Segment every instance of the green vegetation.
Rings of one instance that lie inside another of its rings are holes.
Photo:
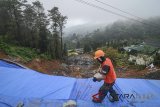
[[[112,58],[115,64],[119,66],[123,66],[127,57],[128,56],[118,53],[117,49],[134,44],[140,44],[143,40],[152,38],[156,39],[160,39],[160,30],[152,26],[148,26],[141,23],[134,22],[128,21],[118,21],[112,24],[107,26],[103,29],[98,29],[92,32],[85,35],[79,35],[75,33],[71,36],[67,38],[64,44],[63,39],[63,30],[67,21],[67,17],[62,15],[58,7],[52,7],[46,14],[42,3],[37,0],[30,4],[25,0],[0,0],[0,35],[1,45],[0,49],[10,55],[17,57],[23,57],[26,61],[30,60],[34,57],[41,57],[48,58],[63,59],[64,56],[67,56],[68,47],[74,49],[79,48],[83,48],[85,52],[95,51],[99,47],[107,46],[108,47],[112,47],[109,51],[105,50],[107,55]],[[146,20],[141,20],[148,24],[155,23],[160,27],[160,18],[159,17]],[[145,47],[145,50],[152,52],[153,48]],[[75,54],[74,52],[70,54]]]
[[[118,52],[118,50],[111,47],[107,48],[109,47],[103,47],[101,48],[105,53],[106,57],[109,57],[113,62],[114,66],[122,67],[123,66],[128,66],[129,64],[128,59],[128,55],[126,54],[122,54]]]
[[[102,29],[98,29],[92,32],[88,33],[84,35],[76,34],[76,32],[72,35],[71,35],[67,38],[65,38],[67,44],[69,44],[69,48],[76,48],[76,46],[80,47],[81,48],[85,48],[86,51],[95,50],[99,47],[102,47],[107,45],[108,47],[119,48],[127,46],[139,44],[145,42],[143,41],[147,41],[149,42],[153,41],[152,43],[158,45],[160,40],[160,29],[159,31],[160,25],[160,17],[156,17],[154,18],[143,20],[144,22],[152,25],[151,22],[157,24],[157,27],[151,26],[136,22],[129,21],[119,21],[112,23],[114,24],[109,25]],[[150,48],[148,49],[152,51],[152,48]],[[155,40],[159,42],[156,42],[158,43],[154,42]]]
[[[106,46],[101,48],[105,53],[105,56],[110,58],[112,61],[114,66],[117,67],[128,67],[132,69],[136,69],[138,71],[144,70],[146,66],[144,65],[136,65],[133,63],[128,61],[128,57],[129,57],[127,53],[123,53],[123,54],[118,52],[118,50],[111,47],[109,47]]]
[[[35,50],[35,49],[24,47],[19,47],[14,45],[10,45],[3,42],[0,42],[0,51],[3,51],[4,52],[8,55],[14,57],[22,59],[20,60],[26,62],[30,61],[35,58],[52,59],[51,58],[51,56],[44,53],[45,54],[38,54],[40,53]]]
[[[4,43],[15,45],[17,46],[28,47],[33,50],[35,49],[40,51],[38,53],[43,55],[41,56],[45,56],[45,53],[47,53],[53,58],[60,59],[63,57],[64,53],[63,41],[62,39],[63,33],[63,29],[67,19],[67,17],[62,15],[59,10],[58,7],[53,7],[50,11],[49,9],[47,15],[44,10],[45,10],[43,6],[40,1],[36,0],[30,4],[25,0],[0,0],[0,39],[2,39]],[[17,49],[21,52],[11,53],[15,48],[11,47],[13,48],[8,49],[10,48],[5,49],[6,52],[15,56],[20,54],[26,54],[27,48],[23,50]],[[29,58],[30,54],[26,56]]]
[[[79,54],[74,50],[76,49],[71,49],[73,50],[68,50],[68,56],[77,55]]]
[[[154,57],[154,64],[160,67],[160,53],[157,53]]]

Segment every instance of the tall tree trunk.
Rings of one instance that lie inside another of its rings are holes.
[[[62,32],[63,34],[62,30],[62,26],[60,26],[60,31],[61,43],[61,57],[63,57],[63,41],[62,34],[63,36]]]

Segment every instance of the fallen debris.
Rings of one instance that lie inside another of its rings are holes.
[[[64,106],[62,107],[76,107],[77,104],[76,103],[74,100],[70,100],[68,101],[62,105]]]

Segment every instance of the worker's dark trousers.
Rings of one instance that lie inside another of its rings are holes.
[[[114,91],[113,86],[115,82],[111,83],[112,84],[106,83],[104,81],[104,83],[99,90],[100,96],[99,94],[99,99],[102,101],[104,99],[108,92],[109,92],[111,96],[112,96],[114,100],[117,100],[118,98],[118,94],[117,96],[115,89]]]

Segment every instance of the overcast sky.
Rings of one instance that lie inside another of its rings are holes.
[[[68,27],[85,24],[96,24],[103,23],[108,24],[118,20],[126,20],[125,18],[112,14],[87,5],[80,3],[75,0],[39,0],[43,5],[46,11],[51,9],[51,8],[55,6],[59,7],[59,11],[64,15],[68,17],[67,23],[66,27]],[[113,6],[122,10],[130,13],[140,17],[146,19],[151,17],[160,16],[160,0],[98,0]],[[94,0],[83,0],[96,5],[106,9],[117,13],[123,15],[128,16],[128,15],[121,12],[105,5],[99,3]],[[34,0],[29,0],[32,1],[36,1]]]

